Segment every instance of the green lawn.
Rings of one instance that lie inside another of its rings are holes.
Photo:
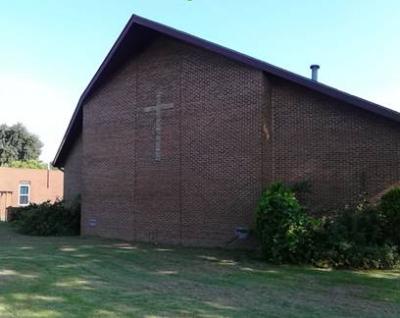
[[[400,271],[388,271],[353,272],[349,271],[323,271],[306,267],[274,266],[246,257],[244,253],[205,249],[170,248],[90,238],[42,238],[17,235],[6,224],[0,224],[0,317],[197,317],[400,317]]]

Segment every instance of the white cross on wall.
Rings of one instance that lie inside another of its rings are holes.
[[[144,108],[144,112],[150,112],[155,111],[156,115],[155,128],[155,160],[160,161],[161,159],[161,110],[171,109],[175,106],[174,105],[173,103],[164,103],[164,105],[161,101],[161,93],[157,93],[157,102],[155,106],[146,107]]]

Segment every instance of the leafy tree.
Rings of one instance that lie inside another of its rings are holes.
[[[19,123],[11,126],[8,126],[5,124],[0,125],[0,166],[7,165],[14,161],[38,160],[43,145],[37,136],[29,132],[23,124]]]
[[[14,168],[18,168],[37,169],[47,169],[47,164],[39,160],[31,159],[30,160],[24,161],[18,160],[10,162],[12,163],[6,164],[7,167]]]

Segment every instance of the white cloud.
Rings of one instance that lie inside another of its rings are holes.
[[[46,162],[52,161],[62,138],[75,105],[75,98],[58,87],[53,86],[52,84],[41,81],[25,74],[15,75],[2,75],[0,77],[0,123],[13,124],[19,122],[23,123],[31,132],[37,134],[44,144],[42,151],[41,159]]]

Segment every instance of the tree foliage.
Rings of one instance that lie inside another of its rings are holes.
[[[47,164],[39,160],[31,159],[29,160],[24,161],[18,160],[10,162],[12,163],[6,164],[7,167],[13,168],[17,168],[36,169],[47,169]]]
[[[23,124],[19,123],[11,126],[8,126],[5,124],[0,125],[0,166],[8,165],[15,161],[38,160],[43,145],[37,136],[29,132]]]

